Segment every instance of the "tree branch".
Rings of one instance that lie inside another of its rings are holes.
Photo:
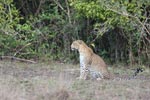
[[[14,60],[16,60],[22,62],[33,63],[37,63],[35,61],[24,59],[19,58],[11,56],[2,56],[0,57],[2,61],[4,59],[9,59],[13,61]]]
[[[65,1],[67,8],[67,13],[70,25],[72,23],[71,20],[70,12],[69,5],[67,0],[65,0]]]
[[[109,8],[111,7],[105,6],[108,10],[112,11],[120,15],[128,17],[135,18],[140,25],[144,28],[149,35],[150,35],[150,32],[149,31],[144,24],[140,21],[138,17],[131,15],[126,12],[123,12],[123,13],[116,10]]]
[[[35,15],[37,15],[40,11],[42,4],[46,1],[44,0],[40,0],[40,3],[37,10],[36,11]]]
[[[62,11],[66,13],[67,15],[67,12],[66,11],[58,1],[59,0],[53,0],[57,5],[58,6],[62,9]]]
[[[32,44],[30,43],[27,44],[21,48],[17,51],[15,52],[14,56],[15,56],[26,47]]]
[[[58,1],[59,0],[53,0],[57,5],[60,9],[61,7],[61,9],[68,17],[69,23],[71,23],[71,19],[69,6],[67,5],[69,5],[67,0],[65,0],[65,1],[67,8],[67,12]]]

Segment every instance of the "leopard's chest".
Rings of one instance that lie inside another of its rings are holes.
[[[84,59],[86,58],[82,55],[80,55],[79,59],[80,57],[80,65],[83,65],[84,63]]]
[[[81,55],[79,56],[80,60],[80,66],[85,66],[86,67],[90,65],[90,62],[89,64],[90,60],[89,58],[91,58],[89,56]]]

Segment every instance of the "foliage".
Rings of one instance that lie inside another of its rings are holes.
[[[138,53],[140,52],[138,51],[142,52],[143,47],[141,49],[141,45],[144,45],[148,50],[149,48],[148,47],[150,43],[149,38],[148,40],[147,35],[150,35],[150,29],[148,29],[149,17],[148,9],[150,5],[150,3],[148,0],[142,1],[130,0],[132,1],[124,0],[119,0],[121,1],[113,0],[100,0],[102,1],[96,0],[74,0],[76,1],[71,1],[71,6],[73,6],[79,13],[78,17],[79,16],[84,16],[93,20],[97,19],[96,22],[92,23],[96,29],[97,33],[97,37],[101,36],[101,38],[104,33],[112,33],[111,36],[107,36],[108,38],[110,49],[106,51],[108,51],[109,53],[116,52],[108,55],[116,56],[115,57],[116,62],[120,59],[122,60],[126,58],[126,59],[129,58],[129,61],[132,65],[134,62],[138,62],[135,57],[136,56],[138,55],[138,57],[143,54]],[[149,59],[148,54],[149,53],[143,55],[147,55],[148,58],[145,59]],[[144,42],[149,42],[146,44],[142,43]],[[107,43],[104,41],[102,41],[102,43]],[[124,55],[125,58],[121,58]],[[121,40],[123,39],[124,41]],[[142,60],[141,58],[140,61]]]
[[[115,0],[63,0],[65,1],[57,0],[43,0],[26,0],[25,3],[21,0],[1,0],[0,7],[0,55],[5,55],[16,56],[26,58],[33,58],[38,59],[45,58],[49,58],[65,62],[71,59],[77,58],[78,55],[71,54],[70,45],[74,39],[83,39],[87,44],[93,48],[93,50],[108,61],[113,62],[123,62],[132,64],[136,63],[143,64],[147,64],[150,58],[149,56],[150,44],[150,27],[149,29],[150,16],[149,12],[150,4],[150,0],[119,0],[121,1]]]
[[[2,33],[3,32],[7,34],[9,33],[13,33],[15,31],[13,31],[16,26],[19,22],[19,21],[21,18],[20,16],[19,18],[19,13],[15,6],[11,3],[14,1],[10,0],[2,0],[0,4],[0,32]]]
[[[68,23],[68,19],[64,17],[66,16],[64,13],[60,12],[60,8],[58,7],[57,3],[53,2],[47,1],[43,2],[46,6],[40,7],[44,9],[45,10],[40,10],[40,12],[36,15],[30,15],[30,13],[24,16],[24,18],[22,18],[18,15],[22,15],[29,10],[20,10],[20,14],[19,12],[16,8],[13,3],[13,1],[9,1],[11,2],[7,4],[10,5],[15,8],[10,9],[16,11],[11,11],[11,14],[13,18],[17,17],[18,20],[13,19],[14,23],[7,23],[6,26],[10,28],[7,28],[1,27],[1,34],[0,32],[1,38],[0,36],[1,46],[0,44],[1,52],[0,50],[1,55],[17,56],[27,58],[32,58],[36,59],[43,58],[48,58],[55,59],[63,61],[69,60],[67,56],[72,56],[70,52],[70,46],[72,38],[68,38],[72,35],[74,35],[73,33],[78,31],[78,27],[74,28],[74,25],[78,25],[76,23],[72,24]],[[5,9],[5,3],[1,6]],[[8,21],[12,20],[11,18],[9,19],[6,18]],[[4,18],[4,21],[6,17],[0,16]],[[6,9],[5,13],[8,11]]]
[[[9,53],[16,50],[22,43],[21,41],[15,39],[15,37],[17,33],[16,31],[15,33],[15,29],[18,24],[19,24],[19,19],[20,21],[21,17],[19,17],[19,13],[15,6],[11,3],[14,1],[10,0],[2,0],[0,4],[0,49],[1,47],[0,51],[1,55],[4,55],[6,53],[10,54]]]

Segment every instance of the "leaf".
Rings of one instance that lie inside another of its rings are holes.
[[[95,48],[95,44],[93,43],[89,44],[94,48]]]

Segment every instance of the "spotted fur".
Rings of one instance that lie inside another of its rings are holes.
[[[92,77],[98,79],[96,80],[103,79],[108,79],[110,78],[110,74],[109,73],[106,65],[104,61],[101,57],[94,53],[92,49],[87,46],[82,40],[78,40],[74,41],[71,45],[71,49],[73,50],[77,50],[79,51],[80,65],[80,75],[79,79],[86,79],[88,74],[90,74]]]

